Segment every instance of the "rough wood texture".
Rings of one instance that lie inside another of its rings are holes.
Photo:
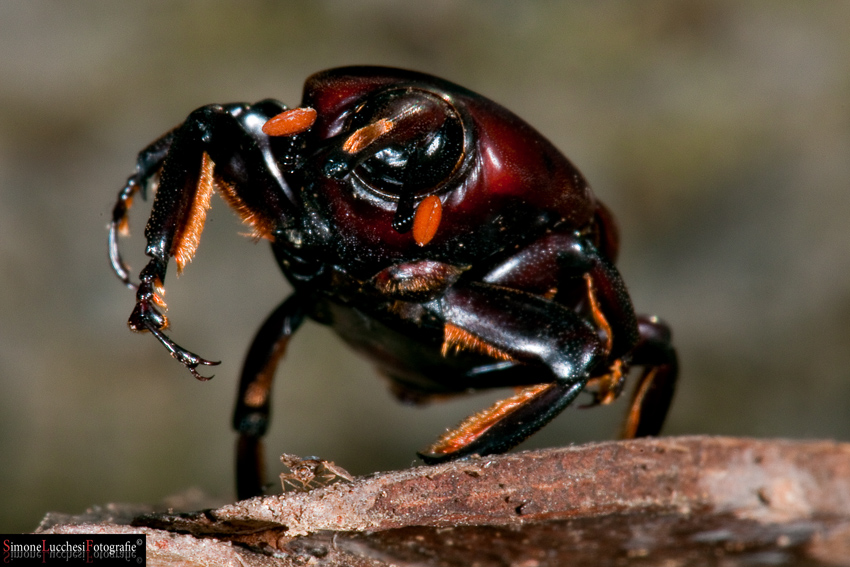
[[[307,493],[256,498],[210,510],[185,514],[149,514],[137,517],[131,526],[113,510],[112,522],[91,523],[95,515],[76,519],[48,515],[40,530],[53,532],[134,531],[148,533],[148,559],[153,564],[209,564],[358,566],[409,565],[545,566],[550,565],[850,565],[850,444],[690,437],[613,442],[473,459],[454,463],[372,475]],[[124,517],[139,512],[128,508]]]

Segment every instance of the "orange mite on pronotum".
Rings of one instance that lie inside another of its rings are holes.
[[[282,112],[266,121],[262,128],[263,133],[269,136],[286,136],[298,134],[303,132],[310,128],[316,120],[317,114],[313,108],[305,107],[299,107]]]
[[[419,246],[423,246],[430,242],[434,236],[440,223],[442,212],[442,205],[440,200],[436,195],[431,195],[423,199],[417,207],[415,213],[412,231],[414,239]]]

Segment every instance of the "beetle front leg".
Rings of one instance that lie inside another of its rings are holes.
[[[276,369],[285,352],[290,338],[303,322],[311,301],[296,293],[283,302],[266,320],[257,333],[248,352],[242,371],[233,419],[233,427],[239,434],[236,453],[236,473],[237,495],[240,500],[262,494],[265,479],[262,439],[268,427],[270,411],[270,393]]]
[[[196,371],[196,366],[219,364],[200,357],[176,344],[164,332],[169,323],[164,314],[163,286],[169,260],[174,257],[179,274],[197,250],[214,187],[218,187],[224,198],[253,230],[256,236],[273,240],[278,224],[293,217],[294,206],[289,189],[278,170],[270,166],[272,144],[276,144],[282,155],[288,155],[287,148],[299,144],[299,136],[273,142],[259,130],[267,118],[279,112],[284,106],[270,99],[251,106],[242,104],[205,106],[192,113],[183,124],[140,155],[137,174],[129,180],[114,211],[110,242],[114,240],[114,232],[124,221],[127,205],[135,192],[152,178],[160,165],[158,190],[145,231],[147,242],[146,253],[151,259],[140,275],[135,307],[129,321],[130,329],[140,332],[151,332],[197,379],[207,379]],[[120,277],[127,271],[117,254],[112,252],[113,266]]]
[[[109,227],[109,257],[113,270],[122,282],[129,288],[135,291],[138,286],[131,281],[128,267],[122,259],[118,246],[118,235],[125,236],[129,235],[128,212],[137,193],[141,193],[143,199],[146,199],[147,184],[160,170],[173,140],[175,131],[172,130],[161,137],[147,147],[138,154],[135,173],[129,177],[125,185],[119,193],[116,203],[113,208],[111,221]]]
[[[127,216],[134,197],[139,192],[145,199],[147,185],[160,171],[166,156],[170,154],[176,135],[180,129],[176,129],[167,133],[139,153],[137,160],[136,170],[119,193],[118,199],[113,209],[112,218],[109,228],[109,257],[114,271],[126,286],[137,292],[137,303],[128,323],[131,329],[138,332],[150,332],[163,344],[173,357],[182,363],[198,380],[208,380],[196,371],[197,365],[215,365],[219,363],[206,360],[176,344],[162,332],[168,325],[167,319],[154,305],[165,307],[162,288],[167,265],[167,257],[163,260],[161,254],[150,261],[140,275],[141,283],[137,285],[130,280],[129,269],[121,257],[118,247],[118,233],[126,234],[128,230]],[[149,228],[151,221],[146,229],[150,244]]]
[[[164,302],[161,297],[162,291],[162,283],[165,273],[165,266],[153,259],[141,273],[137,294],[137,302],[128,322],[129,327],[136,332],[150,332],[169,352],[171,356],[183,364],[197,380],[205,381],[213,378],[201,375],[196,369],[198,365],[212,366],[220,364],[220,361],[209,361],[181,347],[172,341],[162,330],[168,327],[168,320],[154,305],[165,306]]]
[[[584,387],[589,377],[606,363],[605,346],[593,326],[573,311],[548,299],[512,289],[481,283],[473,283],[449,289],[439,304],[446,326],[443,353],[448,356],[453,350],[472,350],[503,360],[516,362],[528,367],[527,383],[537,383],[469,418],[419,455],[428,463],[437,463],[476,453],[483,455],[508,450],[542,427],[572,403]]]

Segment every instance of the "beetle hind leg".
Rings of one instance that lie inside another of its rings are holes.
[[[657,435],[661,430],[671,404],[678,374],[678,361],[676,352],[671,343],[671,332],[667,325],[654,317],[640,317],[638,321],[640,338],[633,353],[633,364],[643,366],[644,370],[633,392],[629,410],[621,431],[621,438],[625,439]]]

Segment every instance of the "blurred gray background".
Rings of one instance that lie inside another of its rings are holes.
[[[199,384],[152,339],[126,330],[134,296],[111,275],[106,258],[106,226],[115,195],[132,169],[136,152],[203,103],[276,98],[297,105],[305,77],[318,70],[346,64],[380,64],[419,69],[462,84],[511,108],[550,138],[577,164],[621,222],[623,246],[620,265],[638,310],[669,320],[682,358],[682,381],[665,433],[850,439],[850,2],[629,1],[557,2],[469,1],[150,2],[0,1],[0,532],[31,530],[46,510],[78,512],[97,502],[154,502],[193,486],[222,499],[232,498],[232,434],[229,422],[239,369],[253,332],[288,291],[266,245],[252,243],[224,203],[216,198],[198,256],[179,280],[172,276],[167,285],[174,340],[202,355],[223,360],[213,381]],[[485,406],[500,394],[484,394],[422,409],[399,406],[372,371],[324,328],[308,323],[294,340],[276,384],[273,429],[268,442],[271,477],[281,470],[274,456],[283,451],[325,457],[359,474],[414,464],[414,452],[470,412]],[[568,411],[521,448],[561,445],[611,437],[626,406],[622,401],[604,409]],[[133,237],[123,247],[134,270],[141,268],[146,204],[138,203],[132,219]]]

